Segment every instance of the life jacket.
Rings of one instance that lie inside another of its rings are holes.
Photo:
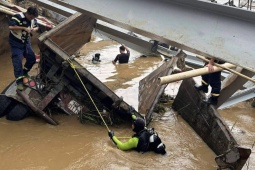
[[[165,146],[162,142],[158,134],[154,129],[155,128],[148,128],[143,130],[136,135],[136,138],[137,136],[139,140],[138,142],[137,151],[141,152],[154,151],[156,153],[160,154],[164,154],[166,153],[165,148]]]
[[[17,26],[29,27],[32,28],[36,27],[36,20],[34,19],[30,21],[27,19],[26,18],[23,12],[21,12],[16,14],[10,19],[15,20],[19,23],[18,24]],[[30,36],[29,33],[24,30],[12,30],[10,31],[12,35],[23,42],[25,42],[29,37]]]

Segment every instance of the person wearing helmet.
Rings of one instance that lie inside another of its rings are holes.
[[[145,121],[141,118],[137,118],[133,113],[132,115],[133,122],[132,124],[132,128],[135,133],[127,142],[122,142],[115,136],[113,131],[109,131],[108,134],[111,140],[116,144],[119,149],[124,151],[131,150],[133,149],[138,151],[139,152],[155,151],[154,152],[164,155],[165,153],[166,155],[165,146],[161,141],[161,140],[158,135],[154,130],[153,128],[149,128],[149,129],[145,127]]]

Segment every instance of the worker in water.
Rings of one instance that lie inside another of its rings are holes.
[[[153,128],[146,128],[145,126],[145,122],[142,118],[138,118],[133,114],[131,109],[131,113],[133,121],[132,128],[135,133],[127,142],[122,142],[115,136],[113,131],[109,131],[108,134],[111,140],[116,144],[119,149],[124,151],[134,149],[138,151],[138,152],[142,152],[153,151],[159,154],[163,154],[162,155],[166,154],[165,147],[157,133],[158,132],[155,132]]]
[[[29,7],[25,13],[21,12],[16,14],[10,19],[9,24],[10,33],[9,36],[9,43],[11,47],[12,57],[12,61],[14,69],[14,74],[16,79],[17,89],[19,90],[23,90],[23,78],[28,76],[28,73],[33,66],[36,62],[36,58],[30,43],[29,37],[32,36],[32,33],[38,30],[38,26],[37,21],[35,18],[38,17],[38,12],[37,8],[33,7]],[[26,60],[26,64],[25,62],[24,67],[23,69],[22,62],[23,56]]]
[[[92,59],[92,63],[95,64],[99,63],[100,61],[101,63],[100,57],[100,53],[96,53],[93,57]]]
[[[212,58],[208,58],[209,60],[209,62],[207,63],[205,63],[205,67],[208,67],[208,70],[209,74],[203,75],[202,76],[202,82],[201,86],[195,86],[196,89],[200,91],[203,91],[204,93],[208,93],[208,86],[210,85],[212,89],[211,88],[211,93],[210,97],[207,102],[208,104],[217,105],[218,101],[218,97],[220,96],[221,86],[221,72],[213,72],[214,70],[213,65],[214,67],[214,63],[222,64],[225,63],[224,61],[216,60]]]
[[[123,44],[119,47],[120,54],[118,54],[112,62],[114,64],[116,64],[117,60],[120,64],[124,63],[128,63],[129,62],[130,52],[128,48]],[[127,51],[126,53],[124,52]]]

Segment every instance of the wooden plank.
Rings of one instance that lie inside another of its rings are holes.
[[[171,74],[173,70],[173,66],[177,64],[176,63],[178,59],[178,58],[186,54],[181,51],[175,56],[177,57],[172,57],[172,59],[166,62],[139,82],[139,102],[138,109],[139,113],[144,114],[146,117],[147,122],[150,122],[151,115],[155,106],[157,103],[164,90],[167,85],[162,85],[164,86],[159,85],[157,79],[161,76],[165,76]]]
[[[203,101],[204,97],[204,93],[198,91],[194,88],[195,82],[191,77],[190,79],[184,79],[180,87],[177,95],[172,105],[173,109],[179,113],[197,133],[207,144],[216,154],[221,154],[228,150],[229,144],[236,145],[237,143],[231,133],[228,127],[222,119],[215,108],[211,105],[209,105]]]
[[[41,110],[44,110],[48,105],[56,96],[57,95],[58,95],[60,91],[64,88],[64,84],[60,83],[53,88],[51,90],[41,101],[38,105],[37,107]]]
[[[194,88],[195,82],[192,78],[188,79],[184,79],[180,87],[179,91],[173,103],[172,108],[180,114],[185,121],[190,125],[203,140],[214,152],[217,155],[224,155],[228,153],[230,149],[234,149],[238,144],[227,125],[217,111],[214,106],[210,105],[203,101],[204,97],[204,93],[198,91]],[[233,153],[239,157],[233,162],[234,168],[240,170],[249,157],[249,153],[244,156],[238,151],[233,150]]]
[[[118,100],[118,96],[114,93],[100,81],[86,69],[81,66],[77,61],[73,60],[72,59],[73,64],[78,68],[77,71],[83,78],[84,76],[84,83],[87,79],[88,80],[93,83],[97,85],[97,89],[98,88],[115,101]],[[68,59],[70,56],[61,49],[56,46],[51,40],[48,39],[44,41],[44,44],[50,48],[53,51],[61,58],[63,59],[63,61]],[[71,70],[66,73],[66,74],[74,78],[74,72]],[[68,74],[73,74],[71,75]]]
[[[71,22],[71,21],[75,19],[81,15],[81,13],[75,13],[75,14],[71,16],[64,21],[60,23],[55,27],[49,31],[48,32],[44,32],[39,38],[39,41],[43,41],[49,37],[49,36],[53,34],[60,29]]]
[[[37,107],[34,104],[29,98],[29,96],[23,91],[21,91],[17,90],[17,93],[23,100],[34,112],[36,114],[40,117],[44,119],[44,120],[50,124],[54,125],[58,125],[59,123],[48,115],[48,114],[41,110]]]
[[[49,38],[63,50],[70,55],[74,54],[86,43],[90,41],[92,32],[95,24],[96,23],[96,19],[91,17],[85,16],[87,15],[82,14],[75,19],[71,21],[63,27],[62,27],[57,31],[53,34],[51,34]]]
[[[39,37],[39,39],[41,42],[47,39],[47,40],[51,40],[58,48],[63,50],[66,54],[72,55],[76,53],[84,44],[90,41],[92,32],[95,24],[96,24],[96,19],[79,13],[76,13],[70,17],[55,27],[55,28]]]

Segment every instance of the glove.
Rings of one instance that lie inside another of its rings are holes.
[[[118,144],[113,140],[114,132],[113,131],[109,131],[108,134],[108,135],[112,141],[113,141],[116,146]]]
[[[114,132],[113,131],[109,131],[108,134],[108,136],[112,139],[114,135]]]

